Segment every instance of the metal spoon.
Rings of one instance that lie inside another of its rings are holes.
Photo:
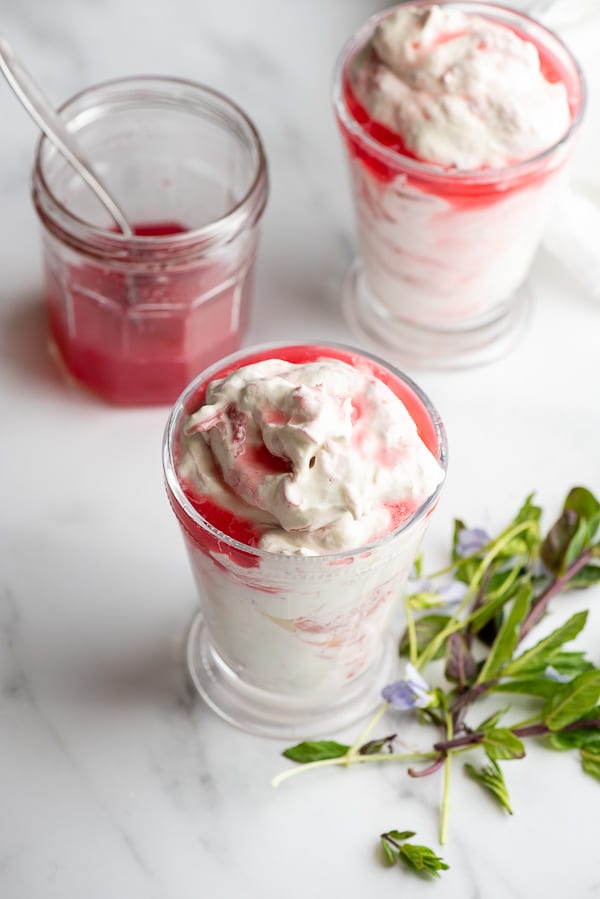
[[[5,38],[0,35],[0,68],[10,86],[37,125],[87,184],[107,210],[122,233],[127,236],[133,236],[133,230],[122,210],[112,197],[100,179],[93,171],[89,163],[84,160],[74,137],[35,81],[14,55],[11,46]]]

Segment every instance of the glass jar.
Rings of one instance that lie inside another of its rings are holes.
[[[268,195],[267,166],[259,134],[247,115],[228,98],[205,86],[173,78],[139,77],[112,81],[87,89],[65,103],[60,112],[83,153],[119,203],[134,231],[134,237],[121,234],[93,193],[45,137],[39,141],[33,175],[33,201],[41,223],[48,313],[52,344],[67,372],[77,381],[113,403],[128,405],[170,404],[192,377],[213,361],[239,347],[249,319],[259,224]]]

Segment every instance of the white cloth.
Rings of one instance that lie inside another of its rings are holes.
[[[600,300],[600,170],[597,163],[598,133],[590,123],[600,121],[600,60],[597,55],[600,44],[600,0],[537,0],[532,4],[521,4],[524,11],[543,22],[564,40],[582,67],[587,84],[588,107],[572,162],[569,184],[547,229],[543,246],[565,267],[580,286],[591,296]]]

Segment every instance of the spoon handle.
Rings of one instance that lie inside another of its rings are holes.
[[[124,214],[88,163],[84,162],[73,136],[68,130],[63,121],[32,77],[15,57],[9,42],[0,35],[0,69],[13,90],[34,121],[96,195],[124,235],[132,237],[133,231]]]

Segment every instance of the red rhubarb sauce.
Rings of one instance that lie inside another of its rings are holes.
[[[357,368],[365,369],[385,384],[404,404],[416,424],[420,437],[437,459],[439,452],[438,438],[435,427],[424,404],[411,388],[386,368],[363,356],[344,349],[315,345],[294,345],[287,347],[257,351],[226,365],[211,374],[210,381],[225,377],[241,367],[268,359],[275,358],[298,364],[315,361],[325,358],[339,360]],[[198,494],[192,483],[180,481],[183,490],[189,502],[205,521],[222,533],[248,546],[256,547],[264,531],[253,523],[220,506],[210,497]],[[182,526],[193,543],[207,550],[225,552],[239,564],[249,568],[258,564],[257,557],[235,550],[220,541],[195,522],[171,496],[171,503]],[[416,510],[415,503],[407,502],[390,507],[392,522],[390,530],[394,530],[408,520]],[[282,460],[273,456],[265,449],[253,462],[267,475],[282,471]],[[199,385],[186,403],[186,413],[191,414],[203,404],[209,380]],[[181,456],[181,446],[175,445],[173,454],[176,469]],[[355,405],[355,415],[360,417],[362,411]]]
[[[233,274],[224,263],[200,258],[173,265],[168,261],[152,265],[145,250],[143,266],[137,263],[133,247],[122,264],[91,257],[83,264],[47,265],[46,276],[50,331],[53,342],[63,363],[74,378],[110,402],[122,405],[159,405],[172,403],[191,379],[217,359],[238,349],[247,324],[251,276],[242,284],[226,284]],[[157,238],[187,233],[188,228],[176,221],[141,222],[134,227],[135,236]]]

